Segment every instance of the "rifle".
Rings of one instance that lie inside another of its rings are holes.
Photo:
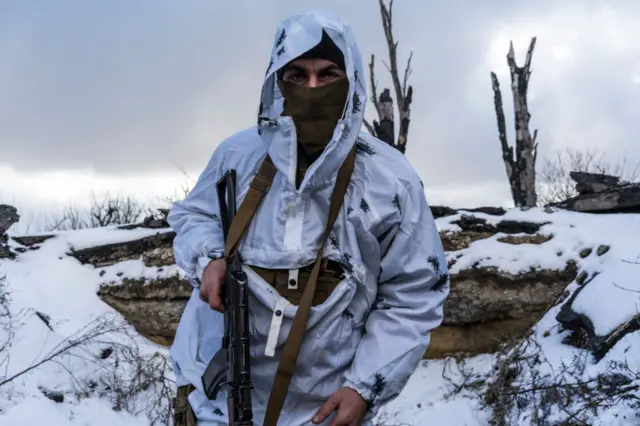
[[[227,396],[229,426],[253,426],[253,417],[251,395],[253,387],[250,374],[250,357],[247,274],[242,270],[241,260],[237,252],[231,259],[227,259],[227,268],[222,290],[222,295],[224,306],[224,334],[222,340],[222,345],[210,361],[201,378],[205,394],[209,400],[215,400],[221,388],[226,387]],[[231,223],[236,214],[236,173],[235,169],[229,169],[216,184],[224,238],[226,242]]]

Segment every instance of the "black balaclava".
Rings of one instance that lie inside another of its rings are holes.
[[[307,58],[318,59],[325,59],[334,62],[340,69],[344,71],[346,70],[344,56],[340,49],[326,32],[327,31],[323,30],[321,41],[316,46],[294,59],[303,59]]]
[[[334,82],[321,86],[312,88],[299,86],[279,80],[278,84],[284,98],[284,105],[282,115],[292,117],[296,130],[298,146],[306,158],[301,160],[300,155],[298,163],[304,168],[308,165],[315,161],[325,148],[332,136],[335,128],[343,113],[349,89],[349,82],[347,78],[343,78]],[[295,59],[306,58],[326,59],[336,63],[343,71],[345,68],[345,61],[342,52],[325,31],[319,44]]]

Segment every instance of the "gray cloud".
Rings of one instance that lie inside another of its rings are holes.
[[[319,4],[310,0],[209,2],[140,1],[84,2],[77,0],[59,4],[16,2],[0,10],[0,163],[22,171],[90,167],[99,173],[114,175],[151,172],[171,168],[175,161],[194,171],[202,168],[219,140],[254,123],[257,101],[275,26],[284,16]],[[429,187],[441,188],[447,185],[500,184],[504,179],[493,109],[489,70],[500,74],[507,117],[511,118],[511,97],[505,58],[509,39],[514,38],[521,62],[531,35],[538,35],[531,86],[532,126],[538,127],[541,155],[561,146],[599,146],[615,156],[626,154],[640,161],[640,147],[634,139],[640,129],[638,122],[640,84],[633,82],[634,71],[640,81],[640,49],[632,44],[640,35],[636,23],[640,18],[640,5],[632,0],[612,2],[581,0],[523,2],[458,0],[447,2],[402,1],[395,4],[395,26],[402,60],[414,50],[412,82],[416,92],[408,155]],[[354,28],[366,62],[372,52],[381,60],[387,56],[376,1],[327,0],[319,6],[340,13]],[[380,86],[389,86],[389,77],[378,60],[377,71]]]

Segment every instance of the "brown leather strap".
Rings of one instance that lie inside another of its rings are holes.
[[[315,291],[324,249],[334,223],[340,211],[355,164],[356,147],[354,146],[342,165],[338,173],[331,200],[329,215],[316,260],[306,285],[299,305],[293,320],[289,334],[285,343],[266,410],[263,426],[276,426],[287,394],[291,378],[294,371],[306,328],[307,321],[309,316]]]
[[[190,394],[195,388],[192,384],[189,384],[177,387],[176,396],[173,400],[174,416],[174,426],[197,426],[197,420],[194,412],[188,400]]]
[[[234,218],[231,223],[225,244],[225,249],[224,256],[228,259],[236,254],[242,239],[246,232],[253,217],[258,209],[259,205],[271,186],[272,182],[277,170],[268,154],[265,158],[258,171],[253,177],[246,195],[239,207]]]

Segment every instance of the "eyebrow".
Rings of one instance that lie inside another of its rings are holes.
[[[295,65],[289,65],[282,71],[285,72],[293,72],[291,71],[297,72],[301,72],[305,73],[309,71],[305,68]],[[321,68],[316,71],[317,73],[321,73],[334,70],[338,70],[340,69],[337,65],[333,64],[332,64]]]

